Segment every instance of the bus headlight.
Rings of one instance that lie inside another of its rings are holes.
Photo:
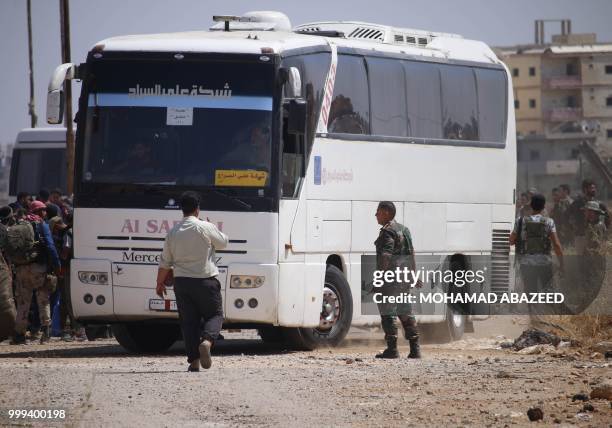
[[[265,276],[238,275],[232,275],[230,279],[230,288],[256,288],[260,287],[264,284],[265,280]]]
[[[79,280],[83,283],[87,284],[106,285],[108,284],[108,273],[104,272],[78,271]]]

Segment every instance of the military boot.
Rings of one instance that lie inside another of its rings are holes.
[[[49,342],[50,334],[50,327],[48,326],[42,326],[41,329],[40,344],[43,344]]]
[[[376,358],[390,359],[394,359],[399,358],[399,353],[397,347],[397,337],[388,337],[386,340],[387,344],[387,348],[381,353],[375,355]]]
[[[418,338],[413,338],[415,339],[409,339],[410,351],[408,358],[417,359],[421,358],[420,347],[418,342]]]

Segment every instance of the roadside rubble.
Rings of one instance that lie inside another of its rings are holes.
[[[512,348],[516,351],[520,351],[526,348],[530,348],[539,345],[551,345],[556,348],[561,343],[561,339],[557,335],[545,332],[534,328],[531,328],[524,331],[514,342]]]

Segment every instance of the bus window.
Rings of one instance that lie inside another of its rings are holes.
[[[477,106],[476,85],[474,73],[472,69],[468,67],[445,65],[440,65],[442,88],[443,124],[443,138],[447,139],[470,140],[479,140],[478,110]]]
[[[440,74],[436,65],[432,64],[407,61],[403,61],[403,64],[406,77],[406,94],[410,137],[440,139],[442,138],[442,125],[440,89]]]
[[[505,72],[499,70],[495,70],[480,68],[475,68],[476,77],[478,88],[479,122],[480,140],[488,142],[504,142],[506,130],[506,119],[505,121],[507,100]]]
[[[53,189],[55,188],[66,189],[66,158],[65,149],[56,148],[54,149],[14,149],[11,170],[10,188],[9,191],[13,196],[20,192],[28,192],[36,195],[41,188]]]
[[[369,108],[368,85],[364,61],[362,57],[347,55],[338,55],[338,64],[333,96],[329,115],[328,128],[330,133],[366,134],[370,134],[369,117]]]
[[[283,67],[287,68],[292,67],[297,67],[300,71],[302,82],[302,93],[308,104],[308,130],[307,134],[308,142],[308,154],[310,151],[316,131],[317,122],[323,98],[325,81],[329,70],[331,57],[329,53],[316,53],[312,54],[286,57],[283,61]]]
[[[406,104],[405,95],[405,82],[403,69],[400,61],[396,60],[370,57],[366,59],[369,73],[371,104],[371,122],[372,134],[384,136],[394,136],[403,137],[408,136]]]

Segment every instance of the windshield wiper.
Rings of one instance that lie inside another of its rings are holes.
[[[208,189],[208,191],[224,197],[236,203],[242,207],[251,210],[253,206],[235,196],[230,195],[220,190],[216,189]]]

